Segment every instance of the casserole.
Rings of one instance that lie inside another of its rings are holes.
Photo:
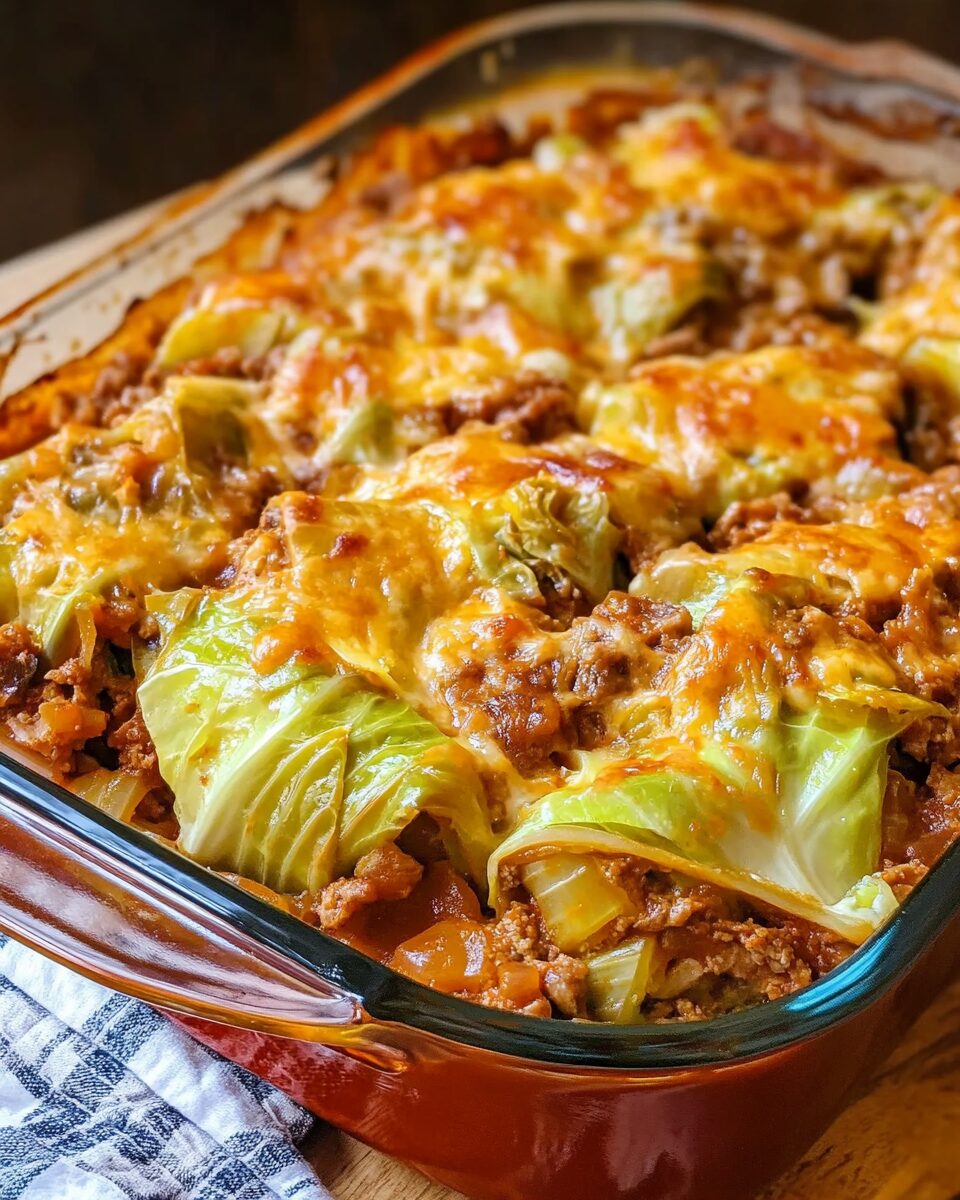
[[[195,1026],[206,1037],[351,1129],[476,1195],[573,1194],[601,1178],[611,1195],[742,1195],[814,1135],[826,1115],[803,1104],[791,1131],[798,1140],[764,1138],[765,1154],[736,1154],[736,1129],[763,1129],[777,1098],[811,1096],[835,1105],[855,1076],[855,1055],[837,1053],[842,1038],[854,1036],[842,1019],[859,1013],[857,1047],[872,1055],[900,1005],[907,1016],[918,988],[894,987],[916,946],[909,934],[921,929],[931,948],[921,956],[928,988],[948,966],[956,935],[944,902],[957,853],[951,853],[868,948],[812,989],[764,1010],[733,1016],[699,1030],[620,1032],[588,1027],[551,1032],[503,1015],[481,1014],[409,986],[283,919],[130,834],[121,835],[60,792],[38,789],[29,775],[10,767],[5,776],[11,825],[5,844],[4,897],[10,930],[93,972],[107,969],[87,900],[59,892],[72,877],[90,882],[98,867],[84,861],[84,839],[151,867],[154,886],[132,885],[138,901],[132,904],[119,866],[107,887],[91,889],[104,906],[98,919],[116,935],[118,911],[126,913],[109,978],[165,1006],[259,1030],[259,1036],[233,1035],[215,1025]],[[657,11],[595,7],[578,15],[586,24],[574,41],[583,59],[606,57],[586,34],[595,34],[608,51],[629,26],[646,31],[663,20],[658,53],[678,37],[682,56],[703,49],[721,63],[732,45],[700,36],[684,44],[690,14],[681,10],[671,21]],[[544,26],[535,44],[546,54],[551,29],[559,41],[548,53],[571,62],[572,40],[561,35],[567,15],[547,10],[465,35],[464,56],[513,30],[523,47],[522,31]],[[227,202],[248,201],[242,185],[265,170],[263,163],[170,220],[199,226]],[[17,338],[9,370],[29,373],[31,347],[21,339],[37,332],[48,300],[6,322]],[[81,956],[61,930],[45,930],[40,913],[28,909],[45,891],[61,925],[85,945]],[[364,997],[362,1006],[315,984],[299,966],[318,965],[324,978]],[[111,265],[107,262],[73,283],[73,296],[81,300]],[[224,966],[228,956],[235,975],[203,969],[203,988],[189,978],[204,957]],[[48,343],[72,318],[58,299],[48,326]],[[755,45],[746,58],[752,66],[775,66],[776,53]],[[242,919],[257,941],[214,920],[217,912]],[[369,1089],[394,1097],[388,1111],[370,1111]],[[465,1106],[479,1105],[487,1136],[476,1140],[471,1107],[458,1108],[460,1092]],[[451,1142],[438,1147],[434,1136],[442,1107]],[[156,259],[171,251],[170,234],[159,231]],[[420,1012],[412,1025],[402,1005],[414,995]],[[178,893],[203,900],[206,914],[174,897]],[[832,1059],[832,1078],[814,1083],[818,1068]],[[267,1039],[296,1031],[305,1045]],[[164,905],[162,917],[143,910],[148,898]],[[419,1133],[398,1127],[402,1116],[416,1121]],[[481,59],[489,76],[499,60],[487,54]],[[448,1083],[452,1070],[459,1085],[456,1105]],[[73,844],[59,837],[56,826],[72,831]],[[31,834],[25,840],[13,832],[14,821]]]

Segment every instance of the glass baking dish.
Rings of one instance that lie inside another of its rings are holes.
[[[352,1133],[473,1197],[503,1200],[599,1196],[637,1200],[720,1200],[747,1197],[800,1154],[829,1122],[848,1094],[953,971],[960,948],[960,846],[955,847],[919,886],[888,925],[840,968],[789,998],[702,1024],[621,1027],[541,1020],[483,1008],[424,989],[94,809],[10,754],[0,754],[0,929],[79,971],[164,1009],[200,1038]],[[760,16],[710,8],[602,3],[551,7],[517,13],[463,31],[424,51],[224,178],[188,194],[141,234],[0,321],[0,388],[7,420],[16,421],[18,389],[100,342],[118,327],[129,304],[188,272],[194,261],[227,237],[247,212],[274,203],[311,204],[324,193],[335,158],[384,124],[491,112],[509,121],[565,103],[591,83],[628,77],[633,63],[672,65],[704,57],[729,79],[745,72],[769,76],[778,121],[815,123],[818,133],[906,174],[933,172],[946,186],[960,186],[960,71],[890,42],[850,47]],[[916,135],[918,111],[939,114]]]

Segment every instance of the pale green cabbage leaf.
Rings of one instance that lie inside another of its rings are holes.
[[[191,581],[215,563],[225,544],[240,531],[249,502],[249,478],[269,469],[279,485],[286,475],[274,444],[255,414],[256,387],[240,381],[186,376],[169,380],[162,393],[111,429],[69,425],[40,445],[0,464],[0,508],[7,517],[0,535],[0,616],[5,620],[21,620],[36,630],[48,661],[56,665],[82,648],[86,656],[93,649],[93,612],[111,588],[124,597],[140,598],[152,588],[172,588]],[[130,462],[134,463],[144,482],[132,486]]]
[[[537,800],[523,812],[512,834],[497,848],[489,867],[491,892],[496,900],[501,868],[553,854],[627,855],[740,893],[829,928],[856,943],[868,936],[896,905],[890,888],[873,876],[879,861],[882,810],[890,741],[917,717],[942,711],[891,686],[892,669],[880,651],[822,637],[809,652],[810,687],[788,687],[780,675],[774,646],[777,599],[755,594],[745,582],[717,605],[654,693],[635,698],[623,709],[620,746],[584,755],[581,768],[564,787]],[[827,686],[814,675],[837,681]]]
[[[143,717],[157,750],[161,774],[174,793],[182,850],[203,864],[240,873],[280,892],[312,891],[349,872],[363,854],[395,838],[421,811],[435,817],[455,864],[480,880],[493,843],[482,787],[467,752],[401,700],[372,690],[361,677],[292,661],[261,675],[252,662],[257,635],[270,627],[270,597],[242,592],[235,594],[195,594],[185,613],[183,593],[173,596],[164,646],[141,682],[138,694]],[[162,617],[163,602],[158,597],[151,607]]]

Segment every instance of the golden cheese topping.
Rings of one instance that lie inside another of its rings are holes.
[[[594,382],[583,390],[581,408],[589,433],[598,441],[636,461],[653,463],[670,476],[700,513],[714,519],[733,501],[749,500],[781,490],[800,491],[837,472],[847,460],[896,454],[895,420],[902,415],[901,382],[888,361],[849,343],[818,347],[770,347],[741,355],[719,355],[706,360],[664,358],[639,367],[629,382],[612,385]]]
[[[521,1004],[499,967],[450,989],[534,1012],[594,1013],[700,1015],[734,995],[771,999],[786,982],[755,979],[761,962],[779,962],[795,987],[826,967],[829,947],[863,941],[921,872],[932,790],[960,756],[960,443],[960,208],[922,181],[869,182],[829,150],[770,126],[760,144],[742,110],[658,79],[650,94],[588,100],[563,127],[513,137],[493,126],[466,131],[393,130],[355,160],[314,213],[274,215],[199,267],[195,278],[136,314],[97,381],[76,366],[15,399],[22,441],[55,430],[0,466],[0,687],[11,732],[128,817],[146,794],[193,857],[292,896],[328,927],[349,927],[363,904],[405,900],[444,856],[465,876],[455,915],[491,954],[510,940],[478,923],[481,899],[498,915],[527,903],[540,948],[510,951],[532,997]],[[550,993],[553,965],[569,954],[586,962]],[[423,946],[396,959],[426,970]],[[676,963],[700,964],[681,984]]]

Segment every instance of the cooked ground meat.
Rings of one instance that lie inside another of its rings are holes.
[[[743,907],[732,896],[721,892],[707,884],[691,880],[682,880],[667,873],[649,868],[646,864],[631,858],[612,858],[603,860],[603,869],[610,879],[624,889],[632,902],[635,912],[617,921],[617,940],[633,934],[646,935],[684,926],[696,917],[731,916]]]
[[[336,930],[357,914],[363,907],[382,900],[393,901],[405,899],[419,882],[423,873],[422,865],[390,842],[363,856],[357,863],[353,877],[336,880],[321,891],[315,907],[321,927],[329,931]]]
[[[138,707],[131,717],[114,728],[108,738],[108,745],[118,753],[119,767],[127,773],[138,775],[155,788],[160,788],[164,785],[159,772],[156,750]]]
[[[574,673],[569,689],[582,700],[597,701],[627,691],[652,678],[664,661],[693,630],[689,611],[685,607],[613,591],[588,616],[574,621],[566,638],[568,647],[566,658]]]
[[[465,729],[486,726],[511,760],[522,770],[532,769],[569,745],[573,728],[570,709],[558,695],[559,659],[553,658],[533,662],[497,658],[466,664],[446,691],[445,696],[458,727]]]
[[[97,405],[102,418],[111,405],[119,400],[124,392],[140,383],[149,362],[145,357],[136,357],[121,351],[98,375],[92,391],[92,397]],[[110,423],[104,419],[102,423]]]
[[[522,442],[544,441],[576,428],[574,413],[575,396],[564,382],[521,376],[517,379],[505,380],[499,390],[451,396],[445,416],[447,430],[452,434],[465,423],[474,420],[497,425],[506,439]]]
[[[568,631],[547,631],[517,616],[483,616],[470,624],[470,641],[462,640],[455,664],[444,659],[444,670],[435,684],[456,728],[466,732],[489,732],[519,769],[532,770],[546,763],[552,755],[575,747],[592,748],[602,743],[606,732],[601,714],[592,706],[648,681],[691,630],[691,617],[686,608],[614,591],[587,616],[574,619]]]
[[[504,964],[525,964],[536,970],[541,999],[536,1007],[549,1009],[551,1005],[559,1014],[570,1017],[586,1015],[586,992],[587,968],[582,960],[560,952],[550,940],[543,926],[535,905],[515,901],[510,904],[504,913],[492,926],[492,958],[502,976]],[[512,1007],[509,986],[505,987],[502,978],[500,984],[485,995],[484,1004],[500,1007]],[[516,983],[516,977],[507,974],[507,984]],[[531,1001],[522,1010],[530,1012]]]
[[[771,496],[748,501],[735,502],[728,507],[710,530],[707,541],[712,550],[721,551],[734,548],[755,539],[768,532],[775,523],[782,520],[801,522],[808,519],[811,514],[801,506],[786,492],[778,492]]]
[[[549,943],[535,905],[515,901],[510,903],[493,928],[494,952],[498,961],[531,961],[545,958],[548,952]]]
[[[30,685],[20,690],[5,712],[6,728],[15,741],[50,760],[57,771],[64,775],[76,773],[78,758],[90,741],[111,735],[132,717],[135,706],[133,678],[118,669],[106,645],[97,644],[88,663],[83,657],[74,657],[39,677],[39,666],[34,667]]]
[[[541,978],[544,993],[557,1012],[566,1017],[586,1016],[586,1004],[585,991],[588,969],[583,960],[567,955],[559,955],[554,959],[541,967]]]
[[[781,796],[782,759],[768,748],[795,707],[859,704],[863,720],[898,708],[890,690],[939,704],[891,740],[879,874],[902,899],[960,833],[960,503],[960,431],[954,370],[918,366],[898,336],[953,338],[956,296],[941,304],[938,273],[956,238],[956,199],[903,187],[849,192],[872,174],[817,139],[769,119],[762,86],[730,105],[716,79],[653,71],[644,90],[597,92],[569,113],[570,132],[535,147],[543,120],[515,135],[493,121],[457,133],[394,128],[340,173],[317,211],[283,215],[275,271],[247,271],[249,245],[176,293],[176,305],[294,302],[302,335],[261,355],[245,355],[230,320],[213,319],[209,353],[167,368],[154,355],[172,307],[102,368],[67,376],[15,445],[72,421],[112,429],[182,375],[251,380],[256,404],[223,439],[188,436],[185,413],[152,405],[136,438],[82,440],[74,428],[33,457],[67,524],[102,506],[107,547],[159,514],[178,548],[195,522],[204,564],[181,583],[228,589],[267,622],[245,659],[263,680],[293,662],[352,675],[351,687],[402,699],[443,732],[402,780],[413,796],[436,762],[450,762],[487,805],[479,817],[490,846],[550,791],[597,784],[591,801],[629,804],[635,779],[656,771],[664,803],[698,807],[688,832],[713,839],[713,814],[700,795],[717,793],[719,840],[730,804],[763,806]],[[244,885],[422,983],[485,1004],[536,1016],[595,1017],[610,949],[630,942],[626,962],[650,971],[643,1016],[650,1020],[702,1019],[789,994],[838,966],[853,948],[837,935],[761,903],[633,857],[607,857],[563,838],[534,852],[593,855],[555,886],[591,882],[611,903],[573,952],[521,855],[505,865],[496,914],[446,857],[461,834],[452,801],[443,821],[424,816],[322,889],[277,897],[269,865]],[[144,596],[172,584],[140,563],[116,584],[95,582],[52,665],[25,624],[0,627],[0,713],[9,736],[47,757],[61,777],[103,766],[133,775],[146,789],[133,823],[176,839],[174,802],[137,701],[133,665],[142,638],[158,644],[170,618],[146,617]],[[2,489],[5,520],[33,515],[22,544],[41,588],[96,576],[113,550],[72,555],[80,535],[43,552],[45,524],[31,485]],[[674,404],[670,363],[659,363],[665,391],[650,392],[654,359],[709,356],[696,405]],[[778,356],[771,390],[754,389],[763,354],[732,376],[722,366],[747,351],[778,346],[816,347]],[[507,505],[527,479],[567,502],[531,500],[515,545]],[[371,550],[396,494],[407,504],[399,537],[377,559]],[[618,814],[596,822],[654,853],[645,828]],[[770,556],[726,580],[721,565],[755,542]],[[895,568],[922,532],[932,548],[909,579]],[[433,442],[473,445],[478,457],[419,459]],[[735,788],[708,755],[710,747],[744,775]],[[580,573],[595,535],[600,572]],[[905,318],[889,304],[904,295],[920,316]],[[342,786],[353,787],[353,727]],[[429,508],[429,533],[419,541],[410,532]],[[681,98],[694,102],[666,115],[650,111]],[[281,486],[302,491],[264,510]],[[19,596],[23,558],[8,571]],[[516,449],[556,440],[549,454]],[[804,410],[779,421],[778,402]],[[342,570],[346,604],[332,597]]]
[[[937,572],[925,567],[914,572],[898,598],[898,611],[883,626],[880,638],[910,679],[916,692],[926,699],[952,707],[960,700],[960,663],[954,657],[952,644],[956,636],[956,581],[953,570]],[[943,742],[943,721],[940,717],[916,723],[907,733],[915,748],[909,752],[920,761],[928,761],[923,746]]]
[[[154,394],[153,389],[140,387],[143,375],[149,364],[149,357],[144,353],[133,354],[122,350],[100,370],[89,389],[80,391],[64,390],[56,394],[50,425],[57,430],[69,421],[85,425],[109,426]]]
[[[913,871],[917,863],[923,869],[929,868],[960,835],[960,770],[951,769],[939,762],[934,762],[923,785],[912,785],[891,771],[892,784],[888,783],[883,854],[886,866],[890,869],[906,867]]]
[[[799,954],[795,940],[784,930],[760,925],[753,921],[695,921],[682,928],[667,930],[661,936],[659,945],[663,963],[653,984],[645,1008],[652,1020],[663,1020],[679,1016],[705,1018],[761,1001],[777,999],[809,984],[814,977],[811,967]],[[695,1003],[696,1012],[679,1012],[668,1002],[680,1000]]]
[[[41,651],[31,631],[24,625],[17,623],[11,623],[0,626],[0,708],[10,708],[22,705],[34,680],[41,661]]]

